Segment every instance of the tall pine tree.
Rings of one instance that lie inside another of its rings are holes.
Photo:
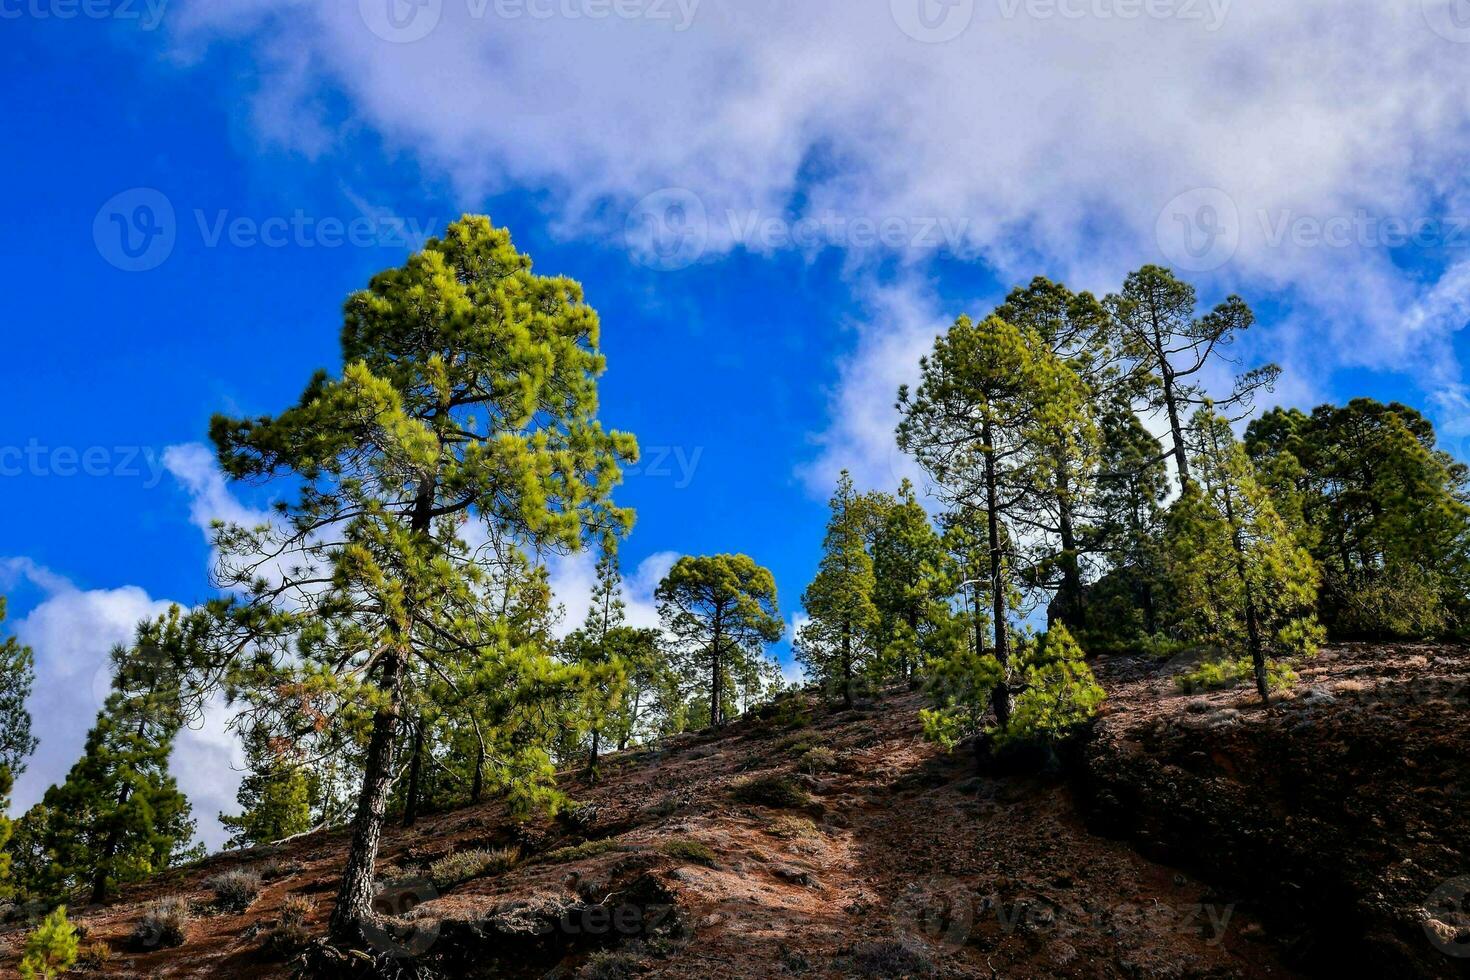
[[[884,675],[909,680],[928,660],[965,631],[965,623],[954,617],[950,601],[962,581],[938,531],[917,499],[912,485],[906,479],[879,515],[873,541],[874,604],[879,614],[875,637]]]
[[[1002,730],[1009,723],[1012,703],[1011,679],[1018,666],[1012,662],[1012,595],[1026,585],[1029,569],[1017,528],[1054,493],[1057,462],[1075,452],[1080,443],[1071,433],[1087,423],[1088,391],[1074,371],[1052,352],[1040,334],[994,317],[978,322],[962,315],[947,334],[937,339],[932,353],[921,361],[921,383],[915,391],[900,389],[898,406],[903,416],[898,429],[899,447],[915,455],[956,508],[983,520],[983,543],[988,565],[984,573],[991,606],[993,645],[977,662],[994,661],[990,701]]]
[[[224,472],[240,480],[287,476],[300,495],[280,506],[276,526],[260,529],[225,528],[217,535],[222,583],[245,594],[229,611],[240,652],[273,644],[272,664],[283,684],[295,684],[329,719],[356,726],[364,745],[353,835],[330,927],[334,942],[354,945],[373,912],[373,867],[397,772],[403,719],[414,719],[439,689],[486,702],[487,715],[477,727],[492,771],[523,799],[546,801],[551,770],[543,742],[528,737],[528,698],[543,706],[575,679],[559,671],[545,646],[521,642],[512,626],[493,614],[494,541],[519,542],[536,549],[573,550],[587,541],[625,533],[633,518],[609,500],[623,461],[637,458],[633,437],[604,431],[597,420],[597,378],[606,365],[597,348],[599,323],[575,281],[533,274],[530,261],[485,217],[465,216],[400,267],[380,274],[346,302],[340,373],[314,376],[297,404],[273,418],[215,419],[210,430]]]
[[[26,761],[38,743],[32,733],[31,718],[26,705],[34,683],[34,658],[30,648],[21,644],[14,636],[6,636],[0,647],[0,900],[14,894],[10,881],[11,857],[6,847],[13,833],[12,821],[6,816],[14,778],[25,771]],[[0,596],[0,626],[4,623],[6,612],[6,599]]]
[[[1132,364],[1131,375],[1144,381],[1144,400],[1149,410],[1164,412],[1170,431],[1169,453],[1173,459],[1181,488],[1191,477],[1185,429],[1192,411],[1210,401],[1201,381],[1203,373],[1254,321],[1254,314],[1240,297],[1232,295],[1203,317],[1195,317],[1197,297],[1194,287],[1176,278],[1170,270],[1150,264],[1128,275],[1119,294],[1110,295],[1105,301],[1117,327],[1121,354]],[[1215,409],[1245,416],[1257,391],[1271,388],[1280,372],[1276,365],[1265,365],[1238,376],[1232,394],[1213,401]]]
[[[734,712],[736,678],[749,676],[752,662],[764,660],[764,646],[781,638],[784,626],[778,612],[775,580],[769,571],[745,555],[681,556],[658,586],[655,594],[664,627],[673,638],[686,676],[699,683],[702,677],[707,683],[704,709],[691,709],[691,724],[703,720],[715,727],[722,727]]]
[[[85,742],[83,754],[62,783],[49,789],[40,804],[24,817],[29,852],[21,855],[30,892],[59,899],[85,887],[93,903],[101,902],[120,885],[142,879],[200,854],[191,844],[194,828],[189,804],[169,770],[169,759],[176,735],[198,707],[189,679],[206,659],[212,627],[208,616],[172,608],[165,616],[139,624],[133,644],[112,651],[113,688]]]
[[[1315,563],[1277,513],[1245,451],[1233,435],[1228,420],[1213,413],[1207,405],[1194,415],[1188,434],[1193,450],[1191,457],[1196,478],[1170,508],[1166,544],[1180,632],[1187,639],[1247,652],[1260,698],[1269,702],[1268,656],[1312,651],[1320,640],[1321,630],[1314,613],[1320,576]]]
[[[600,668],[600,683],[591,686],[585,705],[589,732],[587,767],[588,775],[595,778],[605,731],[627,688],[626,666],[618,652],[618,633],[622,630],[626,615],[626,605],[622,593],[622,578],[616,554],[610,547],[600,557],[596,567],[596,578],[587,615],[581,630],[569,637],[567,646],[576,660],[591,667]]]
[[[806,669],[809,677],[840,697],[845,705],[852,706],[855,683],[869,670],[877,655],[878,610],[874,603],[875,580],[873,560],[867,551],[869,518],[865,501],[855,490],[849,473],[844,470],[829,504],[831,512],[823,544],[823,554],[816,577],[803,593],[802,602],[810,619],[795,636],[796,656]]]
[[[1103,305],[1089,292],[1075,293],[1061,284],[1039,276],[1026,287],[1014,289],[994,313],[1004,321],[1036,333],[1054,354],[1075,372],[1087,392],[1087,410],[1077,416],[1058,416],[1061,428],[1047,434],[1052,455],[1050,492],[1038,495],[1028,522],[1054,544],[1050,553],[1037,566],[1034,577],[1039,585],[1055,584],[1055,597],[1048,609],[1048,620],[1059,620],[1080,629],[1085,623],[1084,565],[1088,556],[1088,540],[1083,532],[1083,515],[1092,502],[1097,472],[1099,434],[1094,422],[1097,404],[1117,394],[1131,391],[1138,385],[1133,372],[1120,371],[1118,346],[1114,342],[1114,323]]]

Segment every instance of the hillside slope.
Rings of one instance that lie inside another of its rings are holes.
[[[1155,671],[1121,661],[1100,666],[1112,694],[1107,712],[1075,759],[1049,775],[1003,774],[965,750],[946,756],[919,738],[917,694],[899,691],[850,711],[829,711],[809,701],[711,733],[682,736],[661,749],[608,757],[599,783],[567,785],[582,806],[559,819],[516,824],[497,803],[426,817],[412,831],[390,830],[380,860],[385,905],[408,915],[375,943],[385,955],[409,952],[443,975],[475,977],[1284,977],[1320,971],[1343,958],[1323,955],[1320,917],[1291,920],[1291,908],[1314,907],[1343,928],[1342,950],[1368,944],[1404,975],[1454,975],[1462,966],[1452,913],[1444,911],[1437,947],[1422,920],[1426,883],[1464,873],[1466,713],[1403,712],[1395,725],[1427,727],[1387,737],[1376,714],[1329,691],[1383,656],[1345,648],[1308,666],[1298,696],[1268,711],[1251,706],[1245,692],[1182,696]],[[108,908],[74,909],[73,918],[116,952],[99,972],[117,976],[277,977],[291,974],[290,961],[263,948],[289,895],[314,899],[306,929],[319,933],[327,917],[346,838],[339,832],[217,858],[132,891]],[[152,950],[132,939],[145,901],[183,895],[197,910],[182,947]],[[232,866],[262,867],[269,860],[281,865],[252,906],[240,914],[214,911],[206,878]],[[517,847],[517,865],[455,885],[431,882],[430,864],[452,852]],[[1401,654],[1441,678],[1466,673],[1465,653]],[[1341,757],[1323,757],[1314,789],[1292,796],[1314,753],[1335,739],[1345,746]],[[1314,877],[1301,868],[1317,846],[1336,872]],[[0,933],[11,966],[22,932]],[[1387,775],[1389,756],[1405,759],[1403,780]],[[1333,796],[1352,818],[1332,823]],[[1315,895],[1321,888],[1356,889],[1329,899]],[[1344,920],[1338,905],[1362,910]],[[1352,803],[1351,784],[1368,788]]]

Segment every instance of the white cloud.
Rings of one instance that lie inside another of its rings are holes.
[[[190,520],[208,535],[215,520],[249,528],[272,521],[270,514],[248,508],[233,495],[213,453],[204,444],[188,443],[166,447],[163,457],[164,466],[179,482],[190,496]]]
[[[153,598],[137,586],[86,590],[24,558],[0,560],[0,583],[21,576],[46,594],[43,600],[13,624],[14,634],[34,652],[37,679],[28,705],[39,744],[24,773],[16,780],[10,813],[19,814],[41,799],[48,787],[62,780],[81,754],[87,734],[111,688],[110,650],[131,641],[138,621],[164,614],[174,602]],[[227,716],[219,704],[206,714],[201,730],[187,728],[178,735],[170,767],[193,806],[201,839],[212,848],[220,845],[226,836],[216,817],[220,809],[232,810],[240,773],[228,765],[241,757],[222,727]]]
[[[584,550],[573,554],[553,557],[548,563],[553,594],[564,607],[565,614],[558,628],[558,635],[564,636],[581,626],[591,605],[591,596],[596,580],[595,568],[596,556],[591,550]],[[677,552],[663,551],[646,556],[631,572],[624,570],[623,597],[626,604],[626,625],[637,628],[659,628],[660,622],[654,597],[657,585],[672,567],[679,556]]]
[[[368,28],[359,4],[307,4],[294,0],[188,0],[173,9],[174,39],[182,59],[205,57],[212,44],[247,48],[260,69],[251,99],[259,138],[312,155],[324,152],[335,133],[371,128],[456,187],[466,207],[510,187],[545,191],[548,218],[561,233],[621,242],[635,203],[662,189],[680,188],[708,220],[699,230],[709,259],[743,240],[755,252],[787,247],[740,234],[746,216],[837,218],[816,240],[848,246],[856,219],[917,230],[930,219],[948,220],[954,253],[983,259],[1006,281],[1044,271],[1076,286],[1106,291],[1144,261],[1190,261],[1166,207],[1184,191],[1216,187],[1225,193],[1209,222],[1191,210],[1196,235],[1224,220],[1237,247],[1225,266],[1197,274],[1206,286],[1277,298],[1301,312],[1261,345],[1265,352],[1309,348],[1313,356],[1288,360],[1308,392],[1340,364],[1404,371],[1435,363],[1431,391],[1453,392],[1461,372],[1446,339],[1463,326],[1470,285],[1456,269],[1442,279],[1397,268],[1379,223],[1353,224],[1343,242],[1322,243],[1309,232],[1366,216],[1410,220],[1465,213],[1470,197],[1459,174],[1470,113],[1470,69],[1443,0],[1410,0],[1346,6],[1326,0],[1200,4],[981,3],[948,43],[921,43],[909,0],[867,4],[702,2],[686,31],[673,4],[668,18],[532,17],[529,5],[456,0],[414,8],[441,19],[420,41],[392,44]],[[911,354],[913,322],[896,316],[860,332],[859,355],[846,364],[820,459],[804,476],[821,483],[835,463],[885,470],[887,451],[870,451],[891,395],[888,359]],[[930,253],[923,242],[897,251],[916,264]],[[346,95],[337,118],[324,111],[328,92]],[[854,269],[884,251],[853,247]]]
[[[922,283],[908,282],[873,290],[867,301],[868,316],[858,328],[858,348],[840,364],[838,383],[830,394],[829,427],[815,439],[819,448],[816,458],[799,469],[809,493],[821,499],[830,495],[841,470],[849,470],[858,488],[893,491],[905,477],[921,488],[925,485],[922,471],[912,459],[898,450],[895,429],[900,417],[895,407],[899,386],[918,382],[918,360],[931,349],[935,338],[946,330],[953,319],[940,311],[937,300]]]
[[[808,674],[802,665],[793,660],[781,662],[781,673],[783,682],[789,686],[793,685],[806,686],[810,681]]]

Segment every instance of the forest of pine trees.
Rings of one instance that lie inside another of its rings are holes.
[[[330,927],[335,943],[357,944],[372,913],[375,859],[384,824],[496,797],[524,815],[566,807],[578,781],[596,780],[604,756],[688,730],[721,726],[786,689],[769,647],[786,633],[773,573],[744,553],[679,557],[655,591],[660,627],[630,625],[618,552],[634,515],[613,501],[622,466],[639,458],[634,436],[604,429],[598,419],[599,319],[574,280],[537,275],[503,229],[469,216],[345,301],[340,370],[307,377],[299,400],[264,418],[215,417],[209,433],[228,477],[270,487],[278,504],[267,525],[214,527],[216,598],[138,625],[134,640],[111,653],[112,688],[72,769],[18,820],[0,819],[0,897],[56,905],[104,901],[124,886],[198,857],[190,806],[168,769],[175,736],[213,701],[227,703],[248,764],[235,813],[223,815],[232,848],[270,843],[329,826],[352,831]],[[1088,663],[1098,655],[1187,656],[1250,680],[1263,700],[1291,677],[1284,665],[1330,639],[1462,637],[1470,626],[1470,513],[1465,466],[1440,448],[1430,421],[1410,407],[1362,399],[1305,412],[1257,405],[1278,374],[1270,364],[1242,371],[1228,391],[1209,391],[1204,379],[1235,371],[1228,354],[1254,319],[1239,296],[1201,311],[1192,287],[1161,267],[1144,266],[1103,299],[1038,277],[981,317],[959,316],[917,367],[917,383],[897,392],[897,443],[923,476],[890,488],[859,488],[845,471],[834,486],[814,578],[801,592],[794,655],[821,696],[843,707],[887,689],[923,691],[925,735],[949,748],[978,735],[994,746],[1058,741],[1087,722],[1105,696]],[[0,647],[0,802],[35,748],[26,704],[34,676],[31,652],[11,636]],[[547,556],[584,551],[596,555],[596,581],[586,619],[568,632],[548,575]]]

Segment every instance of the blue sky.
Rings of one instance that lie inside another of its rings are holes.
[[[743,550],[774,569],[788,622],[816,565],[828,486],[844,465],[866,486],[892,487],[911,467],[891,449],[892,397],[935,332],[960,312],[982,313],[1010,285],[1042,273],[1102,292],[1145,261],[1186,266],[1206,300],[1241,291],[1261,320],[1238,352],[1244,367],[1275,358],[1287,369],[1277,400],[1302,405],[1363,394],[1424,406],[1457,452],[1470,427],[1460,362],[1470,289],[1470,208],[1460,162],[1470,145],[1470,5],[1413,0],[1348,11],[1314,0],[1290,6],[1163,0],[1151,16],[1110,0],[895,0],[867,5],[683,0],[532,0],[154,1],[0,0],[4,147],[7,380],[0,430],[0,591],[11,595],[10,623],[38,652],[40,754],[18,788],[16,808],[30,804],[73,760],[98,702],[97,668],[139,615],[209,596],[207,522],[265,502],[261,492],[225,486],[200,448],[212,412],[269,413],[290,403],[315,367],[336,365],[340,302],[377,270],[403,261],[413,229],[436,231],[465,210],[489,213],[545,271],[577,277],[601,315],[610,368],[602,384],[604,421],[637,434],[646,456],[619,496],[639,513],[624,555],[641,617],[657,574],[675,554]],[[179,764],[207,839],[218,840],[213,814],[232,800],[231,745],[217,719],[182,743]],[[562,562],[556,577],[574,622],[589,575],[585,563]]]

